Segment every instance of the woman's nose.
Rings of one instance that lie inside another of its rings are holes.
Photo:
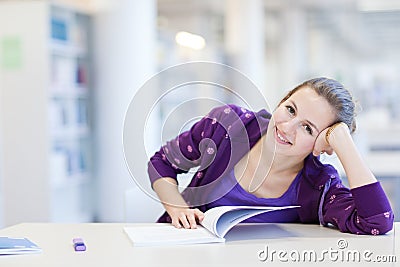
[[[299,124],[299,122],[296,118],[292,118],[283,123],[283,128],[281,129],[287,133],[291,133],[295,132]]]

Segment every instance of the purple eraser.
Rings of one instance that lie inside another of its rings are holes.
[[[74,238],[73,241],[75,251],[85,251],[86,249],[86,247],[82,238]]]

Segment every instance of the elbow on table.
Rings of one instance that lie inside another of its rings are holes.
[[[362,232],[358,230],[354,231],[350,231],[357,234],[374,235],[382,235],[387,233],[393,229],[394,221],[394,217],[393,212],[386,212],[383,214],[376,215],[367,219],[365,219],[364,223],[360,223],[364,225]]]
[[[391,216],[391,218],[389,218],[386,220],[381,222],[376,229],[379,232],[375,233],[374,233],[374,229],[371,230],[371,234],[376,234],[382,235],[385,234],[393,229],[394,221],[394,216]]]

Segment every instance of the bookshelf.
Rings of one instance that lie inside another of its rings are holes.
[[[1,143],[8,145],[3,147],[1,153],[8,158],[2,162],[3,171],[2,180],[3,187],[2,206],[4,224],[12,224],[25,221],[86,222],[93,220],[93,206],[91,202],[93,198],[92,156],[91,103],[93,89],[90,81],[91,56],[90,51],[91,15],[69,6],[65,6],[48,1],[10,1],[0,2],[0,25],[14,25],[10,27],[0,27],[0,62],[3,62],[0,69],[2,103],[6,103],[3,107],[1,134]],[[8,49],[17,54],[9,60],[4,49],[6,40],[12,40],[19,45]],[[30,205],[26,205],[21,199],[29,199]],[[19,133],[21,138],[15,140]]]
[[[90,23],[90,15],[69,8],[55,5],[50,5],[50,34],[49,38],[50,64],[49,113],[50,137],[50,177],[54,204],[51,208],[52,220],[57,221],[90,221],[92,216],[90,206],[91,196],[90,185],[92,181],[91,172],[91,134],[89,109],[91,88],[89,71],[91,57],[89,53]]]

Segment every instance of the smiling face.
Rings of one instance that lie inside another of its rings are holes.
[[[284,154],[288,156],[299,156],[304,157],[312,152],[316,139],[320,132],[332,124],[336,119],[334,110],[324,98],[320,96],[312,89],[308,87],[304,87],[297,91],[287,99],[279,105],[272,115],[272,122],[269,127],[273,132],[272,136],[275,142],[277,154]]]

